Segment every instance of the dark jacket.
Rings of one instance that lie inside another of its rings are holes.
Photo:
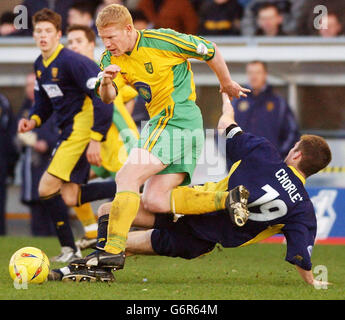
[[[238,124],[245,132],[249,132],[253,134],[267,138],[279,151],[282,157],[285,157],[290,150],[298,140],[300,136],[295,118],[285,99],[274,93],[271,86],[267,86],[260,94],[256,96],[252,93],[248,94],[247,98],[234,99],[233,103],[235,114],[235,119]]]
[[[239,21],[241,18],[243,10],[236,0],[232,0],[223,4],[218,4],[212,1],[210,2],[205,2],[201,7],[199,15],[200,19],[199,24],[199,34],[204,35],[239,35],[240,32],[233,23],[237,20]]]
[[[17,160],[18,156],[14,143],[14,139],[16,132],[16,121],[12,109],[8,100],[4,95],[0,94],[0,157],[1,175],[1,179],[6,180],[6,178],[2,175],[13,175],[14,167]]]

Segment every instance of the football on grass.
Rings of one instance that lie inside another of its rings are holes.
[[[47,278],[49,271],[49,260],[45,253],[41,250],[37,248],[33,247],[25,247],[16,251],[12,256],[10,260],[9,267],[9,271],[11,278],[15,281],[20,284],[29,283],[43,283]]]

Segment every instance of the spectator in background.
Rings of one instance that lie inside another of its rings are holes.
[[[133,22],[135,29],[139,30],[148,29],[152,27],[151,23],[150,22],[143,12],[140,10],[130,10],[130,12],[132,16]]]
[[[336,37],[342,35],[343,35],[343,27],[337,14],[335,13],[329,12],[328,15],[321,20],[321,27],[318,32],[321,37],[326,38]]]
[[[170,28],[176,31],[188,34],[196,34],[198,27],[198,17],[196,12],[189,0],[181,0],[177,1],[173,0],[140,0],[137,9],[143,11],[146,16],[153,24],[155,28]]]
[[[3,13],[0,18],[0,36],[7,36],[15,34],[17,31],[14,25],[15,14],[9,11],[7,11]]]
[[[309,0],[304,2],[304,4],[300,10],[300,14],[299,18],[297,22],[297,34],[302,35],[313,35],[315,36],[320,35],[320,29],[322,22],[322,14],[327,13],[331,15],[335,13],[340,23],[343,27],[345,24],[345,1],[333,0]],[[333,17],[331,22],[331,23],[335,21],[334,17]],[[321,10],[321,6],[323,6],[323,10]],[[317,9],[315,14],[314,11],[315,9]],[[327,12],[324,12],[326,8]]]
[[[16,129],[16,124],[14,115],[9,101],[4,95],[0,94],[0,235],[6,235],[6,222],[5,218],[6,208],[6,204],[7,184],[9,176],[14,176],[14,169],[17,158],[17,154],[16,149],[14,144],[14,140]]]
[[[189,1],[192,5],[194,9],[198,14],[199,12],[199,11],[201,7],[206,1],[209,2],[213,0],[189,0]]]
[[[283,17],[280,12],[278,7],[274,4],[268,3],[263,5],[258,9],[257,18],[257,27],[255,35],[258,36],[268,36],[272,37],[277,36],[283,36],[287,34],[282,30]]]
[[[240,35],[240,21],[242,14],[242,8],[236,0],[213,0],[204,2],[199,11],[199,17],[200,21],[199,34],[206,35]]]
[[[90,27],[97,35],[97,29],[95,25],[94,16],[95,10],[95,6],[88,2],[79,1],[77,2],[76,2],[69,8],[67,22],[68,26],[75,25],[82,25]]]
[[[299,138],[298,126],[294,116],[285,99],[274,93],[272,88],[267,82],[267,67],[265,63],[260,61],[254,61],[247,64],[246,71],[250,89],[253,90],[249,93],[247,98],[234,99],[232,103],[235,111],[235,117],[238,124],[243,130],[252,134],[265,137],[272,142],[279,151],[283,159]]]
[[[22,179],[21,190],[21,201],[29,207],[31,216],[31,232],[33,236],[50,236],[55,234],[55,230],[50,216],[43,207],[38,194],[38,187],[40,179],[49,161],[50,155],[57,141],[59,135],[55,117],[53,115],[49,120],[40,127],[31,132],[23,134],[18,134],[17,139],[18,143],[21,147],[22,156],[21,157],[21,175]],[[27,75],[25,88],[26,96],[18,115],[19,119],[23,117],[27,117],[34,101],[34,89],[36,78],[34,73]],[[66,214],[68,214],[68,209],[66,206]],[[50,210],[56,210],[53,206]]]
[[[244,8],[248,5],[251,0],[238,0],[238,3]]]
[[[102,0],[100,4],[98,5],[95,13],[95,17],[97,17],[98,13],[105,7],[111,4],[117,4],[124,5],[124,1],[120,0]]]
[[[62,31],[64,34],[67,26],[67,21],[68,11],[74,2],[74,0],[24,0],[23,5],[27,7],[28,12],[28,16],[29,30],[22,30],[23,35],[33,36],[32,35],[33,30],[32,25],[32,18],[35,13],[40,10],[44,8],[48,8],[60,14],[62,18]]]
[[[260,7],[268,3],[272,3],[276,5],[279,9],[280,13],[283,17],[282,29],[284,33],[289,34],[295,34],[297,26],[297,21],[301,12],[301,9],[305,3],[310,0],[251,0],[245,8],[244,14],[241,23],[241,27],[242,35],[249,36],[254,36],[256,32],[257,14]]]

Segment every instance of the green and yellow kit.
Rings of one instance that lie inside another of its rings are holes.
[[[137,31],[138,35],[136,43],[132,51],[115,58],[108,50],[103,53],[100,66],[102,70],[111,64],[116,64],[122,69],[114,80],[115,87],[118,89],[122,80],[136,89],[146,102],[146,107],[150,116],[150,120],[144,128],[139,139],[138,147],[147,149],[164,163],[168,165],[160,174],[183,172],[187,173],[183,184],[189,184],[204,143],[203,123],[200,110],[196,104],[195,86],[189,58],[194,58],[206,61],[212,59],[215,53],[215,49],[212,43],[200,37],[178,33],[170,29],[159,29]],[[100,80],[95,87],[97,92]]]

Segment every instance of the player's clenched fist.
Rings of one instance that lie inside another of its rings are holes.
[[[24,119],[24,118],[20,120],[18,124],[18,128],[17,129],[18,133],[24,133],[34,129],[36,126],[36,121],[31,119]]]
[[[119,66],[115,65],[110,65],[104,69],[103,74],[102,84],[106,84],[111,83],[113,79],[115,79],[116,76],[120,70],[121,70]]]
[[[116,91],[112,84],[113,84],[113,80],[120,71],[120,67],[116,65],[108,65],[103,71],[103,73],[100,88],[100,96],[102,101],[108,104],[112,102],[116,97]]]

